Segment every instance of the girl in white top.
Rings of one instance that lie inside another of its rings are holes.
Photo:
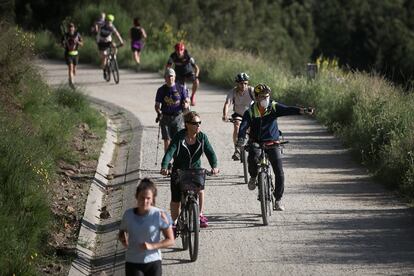
[[[135,196],[137,201],[137,207],[126,210],[123,216],[120,227],[119,235],[119,239],[126,248],[125,265],[125,275],[156,275],[158,276],[162,274],[161,259],[162,261],[160,248],[166,248],[174,245],[174,238],[172,228],[172,222],[170,216],[164,211],[154,206],[157,193],[157,189],[154,183],[149,178],[144,178],[137,187]],[[165,239],[161,240],[161,231]]]

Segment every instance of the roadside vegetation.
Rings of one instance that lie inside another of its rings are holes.
[[[52,185],[57,179],[57,162],[62,160],[69,163],[77,161],[76,156],[70,148],[70,144],[77,124],[86,123],[95,131],[103,135],[105,127],[105,121],[96,111],[91,109],[85,97],[80,93],[64,87],[53,89],[43,82],[39,73],[32,63],[34,56],[32,35],[24,32],[18,28],[0,25],[0,43],[2,50],[0,54],[0,62],[2,66],[0,77],[0,207],[0,222],[2,226],[0,230],[0,243],[2,247],[0,254],[0,270],[2,275],[38,275],[37,266],[51,257],[47,243],[50,234],[50,230],[56,222],[51,210]]]

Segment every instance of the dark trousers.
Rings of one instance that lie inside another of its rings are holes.
[[[128,276],[160,276],[162,275],[162,271],[161,260],[143,264],[125,262],[125,275]]]
[[[276,147],[274,148],[270,148],[265,150],[272,167],[275,177],[275,190],[274,194],[276,201],[280,200],[282,198],[284,191],[284,173],[282,163],[282,156],[280,147]],[[256,177],[258,173],[258,169],[257,165],[259,161],[260,154],[260,150],[250,146],[248,158],[248,170],[251,177]]]

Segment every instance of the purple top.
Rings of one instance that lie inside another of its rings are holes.
[[[168,115],[176,114],[182,112],[182,104],[188,96],[188,89],[180,84],[176,83],[171,87],[169,87],[165,84],[158,89],[155,100],[156,102],[161,104],[161,110],[163,114]]]

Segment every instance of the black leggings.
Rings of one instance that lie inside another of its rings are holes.
[[[126,262],[125,265],[125,275],[128,276],[160,276],[162,275],[162,271],[161,260],[154,261],[154,262],[139,264],[141,263],[134,263]]]
[[[276,201],[280,200],[282,198],[284,191],[284,173],[282,163],[282,156],[280,147],[276,147],[274,148],[270,148],[265,150],[274,172],[275,176],[275,193],[274,193]],[[257,148],[250,147],[249,151],[248,160],[248,170],[251,177],[256,177],[258,173],[257,163],[259,162],[260,149],[255,149]]]

